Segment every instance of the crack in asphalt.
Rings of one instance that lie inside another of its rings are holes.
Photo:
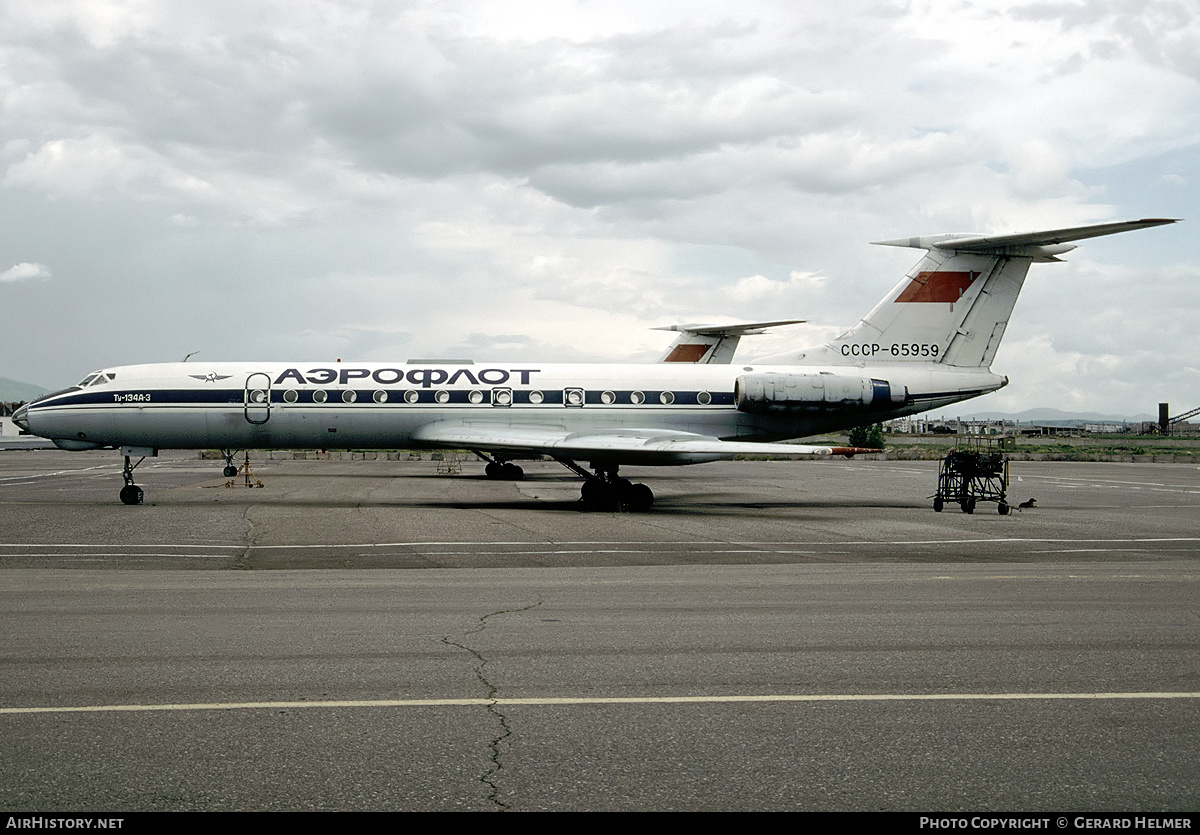
[[[489,681],[485,673],[488,660],[481,652],[465,644],[454,640],[447,636],[443,636],[442,642],[471,654],[476,660],[475,673],[476,677],[486,690],[486,698],[491,700],[486,708],[489,715],[495,718],[500,728],[501,733],[489,742],[489,758],[491,765],[478,779],[489,789],[488,799],[498,811],[507,811],[510,806],[499,799],[498,776],[503,767],[501,756],[501,747],[504,741],[513,734],[504,713],[497,709],[498,688]],[[542,605],[543,601],[540,598],[537,602],[520,608],[504,609],[487,614],[479,618],[479,626],[463,634],[463,639],[484,631],[490,618],[529,611]]]
[[[251,555],[255,547],[257,527],[251,515],[252,505],[247,505],[243,511],[242,516],[245,527],[244,534],[245,544],[243,552],[235,558],[232,567],[236,570],[246,570],[251,569]]]

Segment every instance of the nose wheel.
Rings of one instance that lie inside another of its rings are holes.
[[[145,458],[141,458],[133,464],[131,456],[125,455],[124,460],[123,478],[124,485],[119,494],[121,502],[127,505],[137,505],[143,502],[144,494],[142,489],[134,483],[133,471]]]

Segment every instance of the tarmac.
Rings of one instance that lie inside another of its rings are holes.
[[[1003,516],[985,502],[972,514],[932,508],[937,462],[852,460],[746,461],[622,472],[656,491],[654,510],[640,514],[580,511],[577,478],[550,461],[527,463],[523,482],[488,481],[477,461],[252,459],[254,488],[220,476],[223,463],[171,452],[137,469],[146,504],[122,506],[119,456],[108,452],[7,451],[0,455],[0,768],[0,810],[13,811],[372,809],[417,810],[787,810],[1194,812],[1200,807],[1200,653],[1200,470],[1193,464],[1023,462],[1012,466],[1008,500],[1037,506]]]

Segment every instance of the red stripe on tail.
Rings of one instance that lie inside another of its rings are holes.
[[[974,279],[981,274],[977,272],[957,271],[925,271],[918,274],[895,300],[896,303],[919,302],[931,302],[952,303],[958,301]]]
[[[708,350],[710,346],[702,344],[683,344],[675,347],[662,362],[676,362],[697,363],[704,355]]]

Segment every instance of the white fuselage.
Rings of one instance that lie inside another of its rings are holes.
[[[224,448],[402,448],[425,445],[418,430],[433,423],[446,422],[479,427],[531,427],[577,432],[629,428],[666,429],[730,440],[771,440],[801,437],[875,422],[942,406],[999,388],[1007,381],[985,369],[958,369],[931,362],[819,367],[753,365],[474,363],[417,360],[403,363],[180,363],[139,365],[105,369],[84,386],[50,395],[26,406],[25,420],[31,433],[77,446],[134,446],[161,449]],[[854,408],[831,405],[783,415],[739,411],[736,393],[739,377],[800,374],[810,379],[865,378],[888,383],[892,399]]]

